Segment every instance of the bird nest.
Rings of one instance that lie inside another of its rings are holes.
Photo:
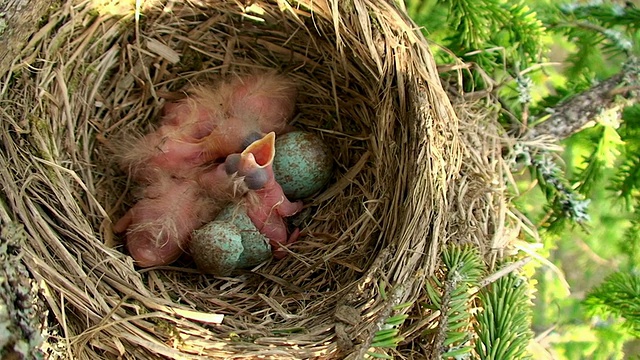
[[[445,242],[472,243],[489,259],[505,245],[505,200],[499,137],[493,114],[474,113],[475,106],[462,102],[453,105],[441,85],[435,62],[421,33],[393,1],[228,1],[68,1],[50,10],[10,68],[3,69],[0,171],[3,183],[4,221],[23,225],[27,240],[22,245],[22,261],[39,287],[47,309],[48,352],[75,359],[122,358],[326,358],[361,357],[369,350],[372,337],[399,304],[423,298],[425,278],[437,270],[439,251]],[[113,224],[134,204],[131,181],[113,160],[110,143],[127,134],[145,132],[154,127],[166,100],[163,95],[212,78],[274,70],[288,75],[298,87],[295,127],[316,133],[330,145],[335,165],[329,186],[307,201],[303,216],[295,218],[304,235],[289,248],[289,255],[222,278],[203,274],[187,264],[140,269],[122,247],[123,238],[112,231]],[[430,324],[416,316],[406,322],[409,334],[418,334]],[[400,311],[418,313],[419,303]]]

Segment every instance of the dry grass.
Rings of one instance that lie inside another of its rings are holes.
[[[23,260],[41,287],[51,314],[59,325],[59,337],[48,339],[64,344],[67,359],[127,358],[209,358],[214,357],[336,358],[361,355],[393,305],[423,297],[423,278],[435,270],[440,247],[447,242],[473,242],[492,260],[512,239],[510,215],[505,200],[505,167],[500,152],[502,139],[492,113],[485,113],[483,103],[455,103],[459,118],[440,84],[436,65],[421,34],[402,12],[382,0],[327,1],[257,1],[248,9],[233,1],[170,1],[166,4],[142,2],[137,10],[131,1],[87,1],[69,1],[53,12],[8,70],[3,69],[0,107],[2,146],[0,169],[5,200],[13,220],[24,224],[29,236]],[[299,219],[306,234],[283,261],[274,261],[224,279],[205,276],[186,266],[138,270],[122,249],[110,226],[132,204],[131,183],[113,162],[108,143],[125,133],[145,131],[152,127],[164,102],[162,95],[211,78],[259,69],[277,69],[290,75],[300,87],[298,127],[317,132],[331,144],[337,167],[332,185],[310,203],[305,217]],[[428,324],[417,320],[408,328],[416,334]],[[380,296],[380,281],[387,283],[388,298]]]

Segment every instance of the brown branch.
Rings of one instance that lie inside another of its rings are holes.
[[[635,58],[631,58],[625,65],[621,72],[560,104],[551,110],[550,117],[530,130],[530,134],[533,138],[539,135],[549,135],[559,139],[567,138],[584,127],[589,122],[593,120],[599,114],[618,105],[616,101],[618,95],[632,101],[637,101],[637,90],[640,85],[640,62]]]
[[[443,294],[441,299],[440,318],[438,324],[437,333],[434,339],[431,350],[431,360],[436,360],[440,359],[442,354],[446,352],[444,345],[446,338],[448,327],[448,315],[450,309],[451,295],[457,286],[457,281],[453,279],[445,282]]]

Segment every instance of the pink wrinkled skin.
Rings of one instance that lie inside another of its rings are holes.
[[[258,134],[258,138],[264,134],[273,131],[279,134],[289,129],[287,124],[294,114],[297,91],[292,82],[285,77],[271,73],[232,79],[211,88],[199,87],[191,89],[189,97],[165,105],[161,125],[156,131],[124,143],[120,158],[122,166],[130,170],[136,179],[146,179],[158,168],[176,176],[185,170],[219,159],[224,159],[227,155],[240,152],[248,145],[247,139]]]
[[[176,261],[183,253],[187,247],[192,232],[215,218],[224,203],[232,198],[233,179],[224,171],[224,165],[216,165],[214,169],[207,171],[192,171],[188,179],[178,179],[163,175],[157,181],[147,186],[144,191],[144,197],[135,204],[114,226],[114,231],[118,233],[126,231],[126,247],[138,266],[143,267],[166,265]]]
[[[288,120],[283,122],[282,119],[291,119],[294,113],[295,107],[295,99],[297,95],[297,91],[290,81],[283,78],[271,74],[262,76],[254,76],[238,79],[231,88],[231,91],[228,111],[234,117],[257,123],[261,132],[266,133],[273,131],[277,134],[284,133]]]
[[[241,155],[238,173],[242,175],[255,171],[266,171],[267,181],[261,189],[249,191],[246,204],[247,214],[259,231],[269,239],[274,253],[274,257],[279,258],[286,256],[286,251],[281,248],[282,245],[290,244],[296,241],[299,235],[298,228],[290,236],[283,218],[294,215],[302,209],[303,205],[302,201],[290,202],[285,196],[280,185],[275,181],[272,164],[275,153],[275,133],[271,132],[262,139],[255,142],[245,149]]]
[[[126,233],[126,247],[138,266],[143,267],[167,265],[175,261],[185,252],[192,232],[215,218],[220,209],[229,202],[244,195],[247,190],[225,167],[225,163],[217,163],[229,155],[241,152],[249,143],[267,133],[282,133],[288,130],[288,122],[294,114],[296,90],[292,82],[285,77],[271,73],[235,78],[210,88],[200,87],[191,89],[187,98],[166,104],[158,128],[149,134],[133,137],[114,144],[117,157],[122,168],[128,171],[134,180],[144,187],[143,196],[114,226],[115,233]],[[262,205],[251,205],[252,213],[266,235],[273,240],[272,245],[288,243],[286,227],[281,215],[265,214],[260,208],[272,207],[278,191],[270,183],[255,194]],[[297,212],[301,206],[276,206],[284,214]],[[256,165],[268,173],[273,183],[273,170]],[[274,188],[271,193],[261,190]]]
[[[213,203],[200,200],[203,194],[197,183],[190,180],[178,180],[167,177],[148,186],[144,192],[145,197],[136,203],[114,226],[114,231],[119,232],[127,231],[126,238],[127,248],[139,267],[145,267],[168,264],[178,259],[182,253],[188,241],[191,231],[201,226],[208,221],[213,213]]]

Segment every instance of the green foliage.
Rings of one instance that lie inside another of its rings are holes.
[[[590,155],[584,159],[584,165],[579,171],[576,177],[576,190],[580,193],[587,196],[591,195],[592,190],[594,185],[600,182],[605,176],[605,170],[613,168],[620,153],[619,149],[623,144],[619,134],[613,126],[609,125],[598,125],[590,131],[595,133],[592,141],[593,147]]]
[[[512,162],[520,161],[527,165],[532,177],[538,181],[538,186],[544,195],[549,205],[547,207],[548,219],[544,224],[549,230],[558,231],[562,229],[566,220],[571,220],[575,223],[580,224],[587,223],[590,219],[587,210],[590,200],[585,198],[571,187],[557,161],[550,152],[541,150],[536,152],[531,148],[524,146],[517,146],[512,153]]]
[[[554,107],[621,71],[622,65],[640,54],[640,10],[630,2],[596,1],[574,2],[488,0],[406,0],[409,13],[423,27],[429,40],[443,46],[466,62],[480,65],[464,73],[464,91],[485,90],[492,84],[492,94],[502,106],[501,120],[507,132],[514,133],[524,124],[530,126],[547,118]],[[565,141],[566,151],[559,155],[523,142],[512,150],[512,160],[529,170],[530,178],[521,177],[523,191],[535,187],[528,195],[528,200],[517,199],[518,206],[532,221],[540,223],[545,245],[541,252],[569,272],[567,278],[575,293],[581,293],[601,282],[608,272],[619,271],[631,277],[640,260],[640,105],[624,108],[621,119],[618,107],[594,116],[595,126],[581,131]],[[577,295],[570,296],[561,291],[556,278],[540,276],[540,312],[536,312],[538,332],[553,326],[556,330],[549,335],[556,359],[603,358],[622,359],[622,346],[630,337],[619,322],[602,318],[586,311]],[[435,48],[436,59],[451,64],[450,53]],[[536,65],[547,60],[562,62],[562,66]],[[615,306],[614,298],[601,298],[602,305]]]
[[[473,336],[470,311],[474,297],[470,292],[471,287],[477,287],[480,279],[484,272],[484,263],[475,249],[469,246],[464,247],[454,246],[443,250],[442,258],[445,269],[442,278],[434,277],[427,283],[426,288],[432,308],[440,311],[437,329],[424,334],[431,337],[431,352],[440,355],[440,358],[446,359],[466,354],[472,351],[470,341]]]
[[[640,183],[640,151],[636,150],[627,149],[622,163],[618,168],[615,178],[612,179],[611,184],[611,188],[618,193],[621,198],[624,199],[631,208],[632,204],[637,201],[637,196],[636,192]]]
[[[562,10],[567,13],[573,13],[576,17],[583,18],[597,19],[604,26],[610,27],[618,25],[628,26],[632,29],[636,29],[640,28],[640,10],[632,5],[623,5],[616,3],[611,3],[602,2],[583,5],[566,5],[562,6]]]
[[[447,20],[451,26],[452,32],[448,38],[448,48],[461,55],[472,50],[482,49],[489,41],[491,37],[491,22],[497,18],[503,18],[502,10],[499,5],[499,1],[493,0],[480,1],[458,0],[451,0],[449,1],[441,1],[449,6],[449,15]]]
[[[623,348],[624,342],[628,341],[629,337],[620,333],[620,325],[613,323],[601,322],[592,324],[576,324],[568,331],[556,340],[558,344],[556,347],[557,358],[574,360],[593,359],[624,360]]]
[[[406,1],[409,14],[420,24],[424,26],[429,38],[437,41],[465,61],[479,64],[483,71],[493,75],[507,71],[514,76],[519,71],[538,61],[541,56],[544,27],[536,15],[526,4],[524,0],[424,0],[420,1]],[[483,86],[481,77],[476,72],[472,81],[477,89]]]
[[[626,142],[626,148],[627,148],[633,151],[640,151],[640,105],[638,104],[633,105],[625,108],[622,114],[622,123],[619,130],[622,140]]]
[[[543,97],[536,103],[531,106],[532,113],[537,114],[541,118],[546,115],[545,110],[552,108],[573,96],[590,88],[595,75],[592,73],[584,72],[573,76],[562,77],[563,80],[560,86],[554,88],[553,92]]]
[[[536,13],[526,5],[526,1],[511,1],[501,2],[501,6],[507,15],[503,21],[494,25],[499,26],[494,29],[497,33],[493,38],[494,43],[498,46],[507,49],[505,61],[507,64],[511,63],[519,70],[523,70],[527,67],[541,60],[543,46],[542,36],[546,29],[542,23],[538,18]],[[506,33],[508,37],[500,36]]]
[[[617,272],[607,277],[603,283],[591,290],[584,301],[585,305],[591,314],[603,318],[616,317],[620,317],[624,319],[624,326],[632,336],[640,337],[640,274],[637,270],[627,272]]]
[[[475,328],[478,338],[475,345],[475,349],[480,359],[484,360],[521,359],[530,358],[525,350],[532,337],[530,313],[530,300],[528,292],[526,279],[514,274],[508,274],[487,288],[483,289],[479,295],[480,303],[483,310],[477,314]]]
[[[409,315],[404,314],[396,314],[386,319],[383,328],[375,333],[371,343],[371,348],[380,348],[395,349],[399,343],[403,341],[404,337],[400,335],[400,328]],[[392,359],[394,358],[389,355],[373,351],[368,351],[366,354],[373,358]],[[412,305],[412,303],[404,303],[396,306],[392,309],[397,311]]]
[[[557,94],[549,96],[532,108],[538,111],[556,105],[563,100],[574,95],[594,83],[598,73],[601,78],[621,69],[619,65],[611,65],[621,62],[620,56],[631,53],[633,45],[628,36],[637,31],[638,25],[629,20],[636,18],[638,11],[633,7],[597,2],[584,5],[570,3],[557,6],[540,5],[546,9],[541,12],[545,25],[558,36],[573,40],[577,50],[567,56],[566,77],[571,80],[566,86],[559,88]],[[564,183],[558,190],[559,196],[549,196],[548,181],[541,181],[540,186],[547,196],[549,207],[553,214],[546,226],[554,230],[563,229],[554,225],[565,218],[579,223],[587,218],[572,215],[581,213],[570,208],[576,203],[573,196],[560,196],[569,188],[588,197],[592,194],[593,188],[603,180],[608,180],[607,171],[619,165],[622,159],[626,159],[611,184],[619,189],[623,199],[630,200],[630,190],[637,181],[632,176],[638,163],[637,152],[632,149],[638,141],[628,142],[621,131],[617,130],[615,121],[607,120],[607,116],[615,118],[616,114],[603,113],[596,116],[595,120],[602,122],[596,128],[583,131],[584,136],[591,136],[592,149],[576,173],[572,178],[568,187]],[[539,169],[532,169],[532,173],[541,180]],[[557,172],[555,176],[559,179],[564,178],[561,172]],[[534,161],[533,168],[537,165]]]
[[[631,271],[637,267],[640,262],[640,213],[634,212],[635,217],[631,220],[631,224],[626,231],[622,241],[618,242],[619,246],[618,247],[621,254],[625,254],[626,262],[619,268],[624,271]]]
[[[624,122],[619,131],[621,138],[625,145],[623,151],[619,167],[615,175],[611,180],[610,189],[615,192],[618,197],[625,200],[628,209],[633,211],[634,205],[638,203],[638,190],[640,186],[640,106],[636,105],[631,107],[626,108],[622,116]]]
[[[624,6],[613,3],[602,2],[582,5],[583,4],[570,3],[561,5],[555,16],[545,19],[551,30],[570,39],[574,39],[578,50],[568,59],[573,65],[567,69],[568,77],[586,73],[593,74],[600,73],[611,74],[607,70],[606,57],[614,57],[631,53],[634,46],[631,40],[638,29],[638,17],[639,11],[632,6]],[[614,67],[610,71],[616,71]]]

